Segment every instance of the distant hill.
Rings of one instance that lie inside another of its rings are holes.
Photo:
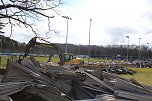
[[[8,37],[5,37],[6,36],[0,35],[0,50],[1,52],[23,52],[25,45],[27,45],[25,43],[21,43]],[[3,40],[1,41],[1,40]],[[2,43],[1,43],[2,42]]]
[[[26,43],[22,43],[12,39],[10,37],[6,37],[2,35],[0,35],[0,51],[3,52],[12,52],[23,53],[24,51],[24,49],[26,45]],[[38,54],[53,54],[57,52],[53,51],[55,50],[50,48],[51,49],[49,49],[42,47],[35,46],[31,52],[31,53]],[[79,54],[79,50],[80,52],[79,47],[81,47],[76,45],[70,44],[68,44],[68,52],[76,54]],[[57,46],[61,47],[61,48],[64,53],[65,49],[65,44],[57,43],[54,44],[59,45]],[[1,42],[2,39],[2,44]]]

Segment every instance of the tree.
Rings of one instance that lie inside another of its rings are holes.
[[[4,33],[5,32],[1,31],[2,30],[4,26],[2,22],[0,22],[0,29],[0,33]]]
[[[37,33],[35,29],[36,24],[36,20],[40,20],[40,18],[46,18],[48,21],[48,33],[53,30],[50,29],[50,19],[54,17],[52,12],[54,12],[58,14],[58,12],[55,8],[62,4],[61,0],[1,0],[0,5],[0,26],[1,24],[8,25],[8,23],[11,27],[11,35],[12,33],[13,27],[17,25],[17,26],[21,26],[30,27],[33,32],[37,35]],[[1,26],[0,27],[2,30]]]

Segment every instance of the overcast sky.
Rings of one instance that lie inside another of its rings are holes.
[[[115,44],[126,45],[127,43],[127,38],[124,36],[129,36],[129,43],[132,44],[138,45],[139,43],[139,38],[141,38],[140,43],[146,46],[149,42],[151,47],[152,45],[152,39],[151,41],[152,35],[152,0],[64,0],[64,4],[57,9],[61,11],[60,15],[70,16],[73,19],[69,21],[69,28],[68,43],[76,44],[80,44],[87,45],[89,42],[89,27],[90,19],[92,19],[91,30],[91,45],[111,45]],[[51,20],[52,28],[53,29],[59,33],[53,34],[55,33],[48,34],[51,38],[48,40],[55,43],[65,43],[66,41],[66,19],[65,19],[60,16],[55,16],[55,18]],[[18,26],[13,32],[12,38],[18,41],[22,42],[26,42],[30,40],[34,35],[30,30],[31,29],[20,29]],[[47,25],[46,21],[42,22],[42,20],[38,26],[38,29],[41,34],[42,32],[41,36],[45,36],[44,31],[45,33],[47,29]],[[7,32],[8,36],[11,33]]]

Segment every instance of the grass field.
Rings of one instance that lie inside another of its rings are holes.
[[[0,56],[0,65],[1,67],[5,67],[7,63],[8,58],[9,59],[15,61],[17,61],[18,57],[16,56]]]
[[[105,59],[95,58],[91,58],[90,57],[89,62],[112,62],[112,59],[107,59],[109,60]],[[88,59],[89,58],[84,58],[84,62],[85,60],[87,63]],[[117,62],[119,62],[118,60]]]
[[[7,63],[7,60],[10,59],[10,60],[17,61],[18,59],[18,57],[16,56],[1,56],[0,59],[0,67],[5,67]],[[48,57],[35,57],[36,60],[40,62],[47,62],[48,61]],[[59,62],[59,58],[54,57],[50,60],[54,62]]]
[[[152,68],[128,68],[134,70],[137,72],[137,73],[133,75],[121,75],[124,77],[129,79],[133,78],[137,80],[139,83],[148,85],[152,86]]]
[[[132,78],[136,79],[137,81],[143,84],[151,85],[152,87],[152,68],[128,68],[136,71],[137,71],[137,73],[133,75],[120,75],[122,76],[129,79]],[[0,68],[5,68],[7,60],[8,59],[14,59],[12,57],[4,56],[2,58],[1,56]],[[35,57],[37,61],[42,62],[47,62],[48,61],[48,57]],[[98,59],[90,58],[89,61],[92,62],[103,62],[106,60],[100,59]],[[59,62],[59,58],[54,57],[50,60],[54,62]],[[85,59],[83,60],[87,62],[88,60],[88,59]],[[110,59],[109,61],[111,61]]]
[[[49,58],[47,57],[35,57],[36,60],[40,62],[47,62]],[[56,57],[52,57],[51,60],[51,61],[55,62],[59,62],[60,60],[60,59]]]

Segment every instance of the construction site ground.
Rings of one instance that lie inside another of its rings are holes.
[[[105,62],[99,61],[92,61],[93,59],[87,59],[91,61],[86,61],[82,64],[77,65],[69,64],[60,65],[55,62],[48,62],[38,61],[32,56],[29,58],[25,58],[21,61],[16,61],[8,60],[6,67],[2,67],[0,75],[0,100],[3,101],[22,101],[20,100],[27,101],[85,101],[140,101],[152,101],[152,88],[151,83],[147,82],[147,84],[145,83],[146,79],[152,78],[150,76],[152,68],[139,68],[135,69],[134,64],[130,62],[110,61]],[[136,75],[140,78],[145,81],[141,81],[137,80]],[[126,75],[131,75],[130,77],[122,78]]]
[[[136,71],[136,73],[132,75],[121,74],[120,76],[121,76],[128,79],[134,78],[135,79],[142,84],[144,84],[152,86],[152,74],[151,76],[152,72],[152,68],[137,68],[134,66],[130,66],[124,65],[125,67],[130,69]],[[91,58],[90,57],[89,62],[92,64],[98,64],[96,63],[100,64],[100,62],[112,63],[112,60],[99,59]],[[3,56],[2,61],[3,64],[0,65],[0,68],[6,68],[6,65],[7,59],[11,59],[11,57],[7,56]],[[38,57],[35,57],[37,61],[42,62],[43,62],[47,61],[48,57],[42,57],[36,56]],[[59,62],[59,58],[55,57],[53,57],[51,61],[56,63]],[[90,64],[91,69],[95,69],[99,67],[97,66],[91,66]],[[84,60],[87,65],[88,59],[89,58],[85,58]],[[120,63],[121,61],[122,60],[117,60],[116,63]]]

